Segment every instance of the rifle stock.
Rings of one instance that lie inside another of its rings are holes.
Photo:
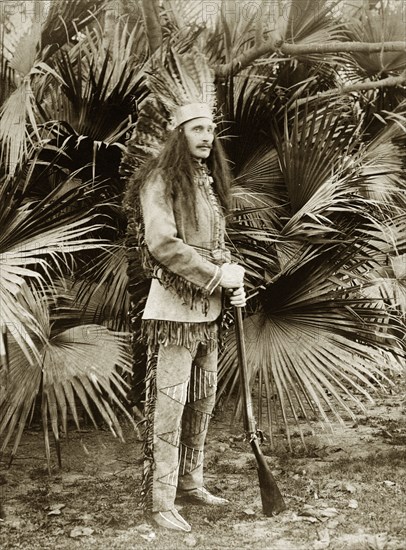
[[[271,516],[277,514],[286,509],[286,505],[266,460],[261,450],[258,440],[258,432],[254,415],[249,384],[245,345],[243,329],[242,311],[240,307],[234,307],[237,345],[241,386],[241,391],[243,406],[244,428],[250,440],[250,444],[256,459],[259,482],[263,513],[267,516]]]

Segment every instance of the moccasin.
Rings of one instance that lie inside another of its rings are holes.
[[[230,503],[228,500],[224,498],[216,496],[211,493],[204,487],[187,490],[178,490],[178,496],[182,501],[191,503],[191,504],[214,505],[224,506]]]
[[[187,532],[191,532],[191,527],[186,521],[178,512],[175,508],[171,509],[172,510],[161,512],[153,512],[152,517],[153,521],[158,525],[167,529],[169,529]]]

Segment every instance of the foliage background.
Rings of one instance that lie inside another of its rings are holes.
[[[134,403],[140,405],[144,352],[129,336],[139,331],[139,318],[148,288],[130,240],[125,246],[126,220],[121,205],[125,182],[118,171],[126,143],[137,121],[138,105],[147,94],[145,76],[157,54],[170,44],[183,52],[195,46],[206,55],[217,75],[219,130],[233,170],[233,212],[229,220],[229,244],[235,259],[246,267],[248,290],[260,289],[247,307],[245,327],[252,384],[259,382],[259,408],[266,407],[269,434],[282,427],[289,443],[291,427],[304,419],[352,416],[377,389],[390,386],[393,372],[403,369],[405,302],[405,32],[403,2],[322,2],[299,1],[259,3],[261,10],[228,1],[223,2],[74,0],[68,3],[35,1],[3,3],[0,22],[0,132],[1,154],[0,191],[0,288],[1,352],[0,415],[1,451],[15,455],[24,427],[33,414],[41,414],[48,460],[50,456],[49,430],[59,450],[59,434],[84,411],[96,422],[101,419],[116,435],[121,436],[120,415],[131,417],[125,397],[131,384],[135,383]],[[229,331],[220,367],[219,398],[230,396],[239,384],[233,330]],[[232,327],[232,313],[226,315]]]

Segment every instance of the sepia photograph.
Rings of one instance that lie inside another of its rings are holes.
[[[0,0],[0,548],[4,550],[406,550],[406,0]]]

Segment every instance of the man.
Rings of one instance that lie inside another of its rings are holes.
[[[203,485],[203,454],[208,425],[215,402],[217,371],[218,326],[222,307],[222,289],[229,289],[229,299],[232,306],[245,306],[244,270],[240,265],[230,263],[230,255],[225,246],[225,215],[228,208],[230,177],[223,151],[215,133],[215,126],[209,104],[191,103],[178,107],[174,117],[174,128],[159,156],[146,163],[131,182],[126,201],[139,199],[142,226],[140,244],[144,259],[143,264],[152,281],[142,320],[142,333],[148,348],[145,415],[147,420],[144,448],[143,505],[159,526],[189,532],[191,527],[175,508],[175,497],[197,504],[226,505],[228,500],[212,495]]]

